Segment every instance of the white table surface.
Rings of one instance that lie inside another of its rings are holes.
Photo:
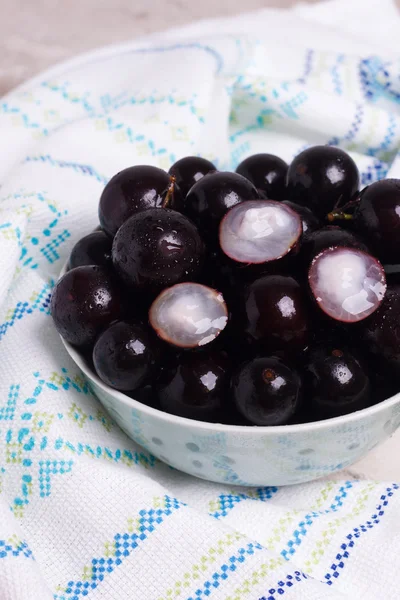
[[[152,32],[178,26],[197,19],[236,14],[242,12],[272,6],[285,8],[293,4],[293,0],[203,0],[109,0],[36,0],[29,2],[25,0],[15,0],[7,4],[0,20],[0,38],[2,42],[2,60],[0,64],[0,93],[4,93],[23,80],[53,64],[81,52],[106,44],[125,41]],[[336,478],[362,479],[367,478],[391,481],[400,481],[400,430],[389,440],[353,466],[338,474]]]

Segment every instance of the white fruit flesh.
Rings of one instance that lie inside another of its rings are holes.
[[[225,254],[237,262],[258,264],[278,259],[287,254],[298,240],[302,232],[302,224],[300,216],[289,207],[279,202],[266,200],[243,202],[233,207],[225,216],[220,225],[220,246]]]
[[[317,302],[323,311],[335,320],[346,322],[355,322],[363,320],[374,312],[380,305],[385,295],[386,289],[386,282],[384,270],[379,261],[372,256],[359,250],[351,248],[334,247],[321,252],[313,261],[309,271],[309,283],[313,294]]]
[[[178,347],[185,348],[191,348],[208,344],[216,338],[226,326],[228,319],[227,308],[222,294],[213,289],[200,284],[192,283],[181,283],[165,290],[157,297],[150,308],[149,317],[150,323],[158,335],[166,341]]]

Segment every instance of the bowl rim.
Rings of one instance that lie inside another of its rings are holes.
[[[185,427],[191,426],[196,429],[222,433],[239,434],[248,433],[258,436],[280,435],[291,433],[303,433],[331,428],[337,425],[346,425],[363,418],[371,417],[400,403],[400,392],[372,406],[345,415],[322,420],[304,423],[274,426],[233,425],[229,424],[204,422],[171,414],[144,404],[107,385],[99,378],[97,374],[88,367],[84,359],[79,353],[77,349],[67,342],[60,336],[63,344],[70,356],[87,378],[92,381],[106,393],[130,408],[134,408],[141,411],[146,415],[157,418],[175,425]]]

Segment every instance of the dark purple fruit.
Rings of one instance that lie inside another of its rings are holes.
[[[400,264],[384,264],[384,268],[387,282],[389,284],[400,284]]]
[[[385,299],[379,309],[368,319],[363,322],[363,331],[362,336],[368,350],[380,357],[397,370],[400,376],[400,285],[390,285],[387,290]]]
[[[210,422],[221,422],[223,405],[226,401],[229,381],[228,374],[228,363],[224,355],[197,353],[183,357],[176,369],[168,371],[157,387],[161,409],[172,414],[191,419]]]
[[[80,239],[75,245],[72,250],[69,261],[69,268],[72,269],[80,266],[89,265],[95,265],[109,268],[112,267],[111,251],[112,241],[103,231],[95,231]]]
[[[299,205],[293,202],[286,200],[285,199],[282,203],[286,205],[299,215],[302,221],[302,228],[303,236],[308,235],[314,231],[320,228],[321,224],[319,219],[313,214],[311,210],[304,206]]]
[[[382,360],[375,356],[373,356],[368,365],[369,369],[368,371],[371,387],[371,400],[373,404],[376,404],[394,396],[399,390],[400,374],[394,366],[394,368],[390,365],[386,364],[384,360]]]
[[[301,399],[302,383],[298,373],[279,359],[275,357],[260,357],[243,364],[233,375],[231,383],[231,394],[238,411],[250,424],[261,426],[268,426],[285,425],[293,418],[300,405]]]
[[[131,392],[125,392],[129,397],[145,405],[153,408],[160,409],[159,402],[156,390],[154,386],[150,384],[144,386]]]
[[[254,184],[254,186],[265,194],[267,198],[274,200],[282,200],[286,195],[286,176],[288,168],[287,163],[277,156],[270,154],[261,153],[250,156],[241,162],[237,167],[236,172],[243,176]]]
[[[287,184],[288,198],[293,201],[309,208],[317,217],[324,219],[338,203],[342,204],[348,202],[358,190],[359,182],[359,173],[355,163],[346,152],[338,148],[330,146],[315,146],[305,150],[295,157],[289,167],[287,175]]]
[[[195,279],[202,267],[204,255],[204,245],[194,224],[185,216],[169,209],[148,209],[133,216],[121,226],[114,239],[112,249],[112,259],[116,271],[126,284],[141,290],[157,291],[182,281]]]
[[[149,322],[159,337],[173,346],[181,348],[194,348],[203,346],[213,341],[226,327],[228,320],[228,311],[222,294],[214,289],[195,283],[182,283],[166,289],[156,299],[149,310]]]
[[[99,218],[102,229],[109,235],[113,237],[121,225],[131,216],[143,210],[162,206],[177,210],[182,208],[182,196],[181,192],[171,176],[161,169],[151,166],[139,165],[125,169],[114,176],[106,185],[101,196],[99,206]]]
[[[131,391],[143,386],[150,381],[155,372],[156,362],[159,352],[157,340],[151,331],[146,330],[144,326],[138,323],[131,323],[123,321],[113,322],[98,338],[93,349],[93,361],[96,372],[102,381],[115,389],[122,391]]]
[[[386,291],[386,280],[384,270],[379,261],[369,254],[354,248],[338,247],[332,247],[323,251],[313,259],[307,276],[312,294],[316,302],[323,312],[333,319],[347,323],[355,323],[366,318],[376,311],[384,299]]]
[[[312,413],[318,418],[329,418],[347,414],[366,407],[370,402],[370,382],[364,365],[354,353],[344,346],[337,346],[326,343],[313,348],[309,353],[309,358],[305,373],[305,397]]]
[[[118,318],[121,310],[121,299],[118,287],[107,269],[97,266],[81,266],[67,272],[57,283],[53,291],[51,302],[51,313],[56,328],[60,335],[68,342],[77,346],[87,346],[93,344],[99,333],[112,321]]]
[[[307,300],[301,287],[295,279],[289,276],[279,275],[266,275],[256,280],[245,288],[245,310],[244,321],[241,325],[244,329],[250,342],[270,352],[281,351],[285,353],[291,353],[301,350],[307,346],[310,330],[310,322],[308,312]]]
[[[324,250],[328,248],[341,246],[342,247],[356,248],[365,252],[369,251],[367,247],[364,243],[358,236],[351,232],[343,229],[337,226],[326,226],[324,228],[308,233],[302,240],[298,256],[298,260],[304,268],[308,268],[314,258]]]
[[[300,216],[290,208],[282,203],[270,200],[245,201],[230,209],[221,221],[219,229],[219,240],[222,251],[232,260],[238,263],[248,264],[261,264],[277,260],[288,254],[297,243],[302,233],[302,225]]]
[[[197,225],[203,236],[209,241],[216,243],[218,226],[222,218],[230,208],[243,201],[258,199],[258,194],[256,189],[253,184],[239,174],[224,172],[216,172],[208,175],[199,180],[190,190],[184,202],[184,211]]]
[[[353,217],[353,222],[358,231],[364,236],[373,251],[379,259],[385,262],[394,263],[400,262],[400,179],[386,179],[372,184],[361,193],[359,202],[356,206]]]
[[[176,182],[184,197],[185,197],[194,184],[208,174],[217,170],[214,164],[203,158],[195,156],[188,156],[176,161],[169,170],[169,174],[175,177]]]

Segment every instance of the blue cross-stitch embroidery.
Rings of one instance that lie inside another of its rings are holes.
[[[5,406],[0,407],[0,420],[13,420],[15,415],[16,405],[19,395],[20,386],[12,384],[9,390],[8,395]]]
[[[0,539],[0,559],[6,558],[23,556],[30,559],[34,560],[34,556],[28,545],[25,541],[18,541],[16,544],[12,539],[8,540]]]
[[[221,584],[228,578],[231,573],[236,571],[246,560],[250,556],[254,555],[254,553],[264,549],[259,543],[248,543],[245,547],[238,549],[234,555],[233,555],[216,570],[207,580],[203,582],[202,587],[200,587],[195,591],[194,595],[188,597],[187,600],[200,600],[203,598],[207,598],[211,595],[212,591],[220,587]]]
[[[259,488],[255,490],[254,495],[244,494],[223,494],[219,496],[217,501],[219,505],[219,509],[211,513],[212,516],[218,519],[227,516],[230,511],[239,503],[245,500],[252,500],[265,501],[270,499],[279,489],[275,487],[268,487],[264,488]]]
[[[52,476],[57,474],[61,474],[70,473],[74,464],[72,460],[67,461],[61,460],[48,460],[44,461],[39,461],[39,473],[38,478],[40,493],[40,497],[46,497],[50,496],[51,490],[51,484]]]
[[[11,327],[19,320],[37,310],[46,314],[50,314],[49,308],[51,297],[51,290],[53,286],[53,282],[49,282],[44,284],[40,292],[36,296],[35,300],[25,301],[26,302],[19,301],[12,310],[7,311],[8,316],[7,316],[5,321],[0,325],[0,340],[4,337],[10,327]]]
[[[343,502],[347,495],[348,490],[352,488],[353,486],[351,482],[346,482],[345,485],[340,487],[339,491],[329,509],[322,511],[309,513],[301,520],[288,541],[285,548],[279,553],[287,560],[291,560],[312,525],[321,515],[330,513],[331,512],[336,512],[343,506]]]
[[[97,588],[106,577],[125,561],[137,548],[141,546],[163,521],[184,505],[179,501],[166,495],[162,500],[164,505],[162,508],[146,509],[141,510],[135,520],[138,524],[136,531],[117,533],[114,537],[112,544],[108,544],[111,548],[107,556],[96,557],[92,559],[90,569],[85,571],[85,579],[70,580],[66,585],[63,593],[54,595],[54,600],[78,600],[87,595],[89,591]]]
[[[276,600],[276,599],[292,589],[295,584],[303,582],[309,578],[303,573],[299,571],[295,571],[293,574],[289,574],[284,578],[278,581],[276,585],[268,590],[268,595],[262,597],[258,600]]]
[[[324,578],[328,585],[332,585],[334,582],[340,575],[344,568],[346,563],[350,558],[351,552],[359,538],[380,523],[382,518],[384,515],[389,502],[395,491],[399,490],[399,485],[393,484],[392,486],[387,488],[386,493],[381,495],[379,504],[377,505],[376,510],[366,522],[353,529],[352,532],[347,535],[345,541],[341,544],[339,552],[335,556],[330,569],[325,575]]]
[[[96,179],[99,182],[104,185],[108,182],[108,178],[98,173],[92,166],[69,161],[62,160],[58,160],[49,155],[39,155],[37,156],[27,156],[24,162],[29,162],[42,164],[46,164],[63,169],[70,169],[79,174],[92,177]]]

